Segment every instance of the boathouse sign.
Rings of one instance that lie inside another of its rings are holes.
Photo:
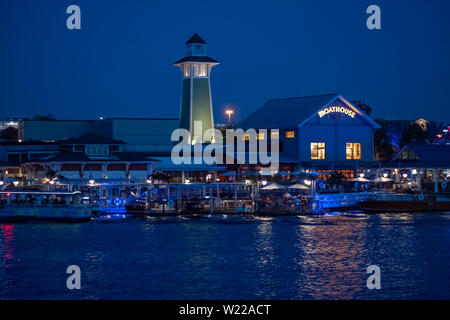
[[[330,113],[341,113],[350,116],[351,118],[355,118],[356,114],[354,111],[348,108],[341,106],[329,106],[331,107],[327,107],[319,111],[318,112],[319,117],[321,118],[326,115]]]

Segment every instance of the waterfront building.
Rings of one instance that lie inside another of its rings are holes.
[[[213,129],[214,125],[211,93],[210,76],[212,67],[220,63],[206,55],[206,43],[198,34],[194,34],[186,43],[186,56],[175,62],[174,65],[180,68],[183,79],[182,86],[182,92],[180,114],[180,128],[183,128],[191,132],[191,138],[193,143],[198,142],[202,142],[204,132],[209,129]],[[194,121],[201,121],[202,125],[202,130],[198,132],[194,131]],[[193,136],[194,132],[198,136]]]
[[[75,181],[79,179],[126,179],[130,178],[144,180],[152,173],[152,164],[154,161],[144,153],[138,153],[128,152],[123,150],[124,142],[119,140],[112,139],[91,133],[87,133],[77,138],[57,141],[53,145],[57,149],[49,154],[38,158],[31,158],[28,160],[22,160],[21,165],[24,173],[28,178],[37,179],[49,178],[49,175],[62,177],[64,179]]]
[[[30,119],[33,117],[25,116],[8,116],[10,117],[6,117],[4,120],[0,121],[0,131],[4,130],[10,127],[17,129],[20,122],[26,119]]]
[[[340,94],[325,94],[320,95],[270,100],[240,123],[238,127],[246,130],[252,128],[258,130],[267,128],[267,135],[259,133],[256,139],[270,139],[274,134],[278,134],[280,152],[280,170],[294,171],[300,169],[329,170],[339,170],[347,176],[352,177],[359,167],[370,165],[374,162],[374,142],[373,138],[374,132],[381,127],[367,115],[349,102]],[[279,129],[278,133],[274,129]]]
[[[450,177],[450,145],[446,144],[422,144],[412,143],[404,146],[394,157],[392,161],[381,164],[381,170],[385,173],[393,178],[396,183],[401,184],[402,182],[410,184],[420,190],[425,190],[437,192],[449,192],[450,186],[447,186],[447,181]]]
[[[76,138],[88,133],[92,133],[106,137],[115,140],[120,140],[127,144],[126,151],[165,152],[170,152],[171,146],[170,136],[173,130],[179,127],[179,118],[107,118],[109,119],[85,120],[25,120],[19,123],[18,130],[18,135],[19,141],[25,142],[34,141],[42,141],[53,142],[67,139]]]
[[[234,163],[230,165],[208,165],[204,162],[178,165],[173,163],[170,154],[175,142],[171,141],[171,135],[174,130],[181,127],[193,133],[194,121],[202,121],[202,134],[208,129],[214,128],[210,81],[211,68],[219,63],[206,55],[206,42],[195,33],[186,43],[186,56],[173,64],[180,68],[183,77],[179,118],[111,118],[92,120],[36,120],[25,118],[18,123],[18,142],[5,141],[0,143],[0,178],[24,176],[31,179],[43,179],[51,173],[73,180],[106,179],[127,180],[144,182],[155,172],[162,172],[173,182],[216,181],[220,172],[233,171],[237,174],[250,171],[256,173],[264,172],[264,166],[260,164],[252,165]],[[310,170],[322,172],[337,170],[348,178],[353,178],[364,169],[393,167],[402,169],[404,153],[411,152],[421,159],[421,164],[409,163],[407,168],[437,169],[437,173],[449,168],[443,164],[433,167],[423,161],[425,153],[404,148],[393,163],[380,165],[374,162],[374,132],[381,127],[362,110],[337,93],[319,95],[277,99],[270,100],[238,124],[236,128],[261,130],[266,129],[266,133],[258,132],[256,140],[266,140],[270,150],[270,139],[277,136],[279,140],[279,170],[289,173]],[[202,142],[200,137],[193,136],[191,143]],[[246,148],[246,160],[250,156]],[[248,136],[242,138],[247,141]]]

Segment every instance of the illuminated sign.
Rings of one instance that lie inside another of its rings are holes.
[[[345,107],[337,106],[329,106],[331,107],[324,108],[324,109],[319,111],[318,114],[320,118],[330,113],[341,113],[350,116],[351,118],[355,118],[356,113],[353,111]]]

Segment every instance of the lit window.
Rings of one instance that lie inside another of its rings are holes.
[[[346,143],[346,159],[353,160],[357,160],[361,159],[361,144],[359,143]]]
[[[108,155],[108,146],[106,145],[86,145],[86,155],[97,156],[101,156]]]
[[[311,145],[311,159],[314,160],[321,160],[325,159],[325,143],[323,142],[312,142]]]
[[[402,160],[419,160],[419,159],[415,153],[408,149],[406,150],[405,150],[401,153],[400,158]]]
[[[257,133],[257,139],[260,140],[264,140],[264,136],[265,138],[264,133]]]
[[[184,75],[185,77],[189,77],[191,74],[191,67],[188,63],[188,65],[185,65],[184,68]]]
[[[199,77],[207,77],[207,66],[206,64],[202,64],[201,66],[200,64],[200,68]]]
[[[285,134],[285,138],[295,138],[295,131],[286,131]]]
[[[207,65],[205,64],[194,64],[193,67],[193,76],[196,77],[207,77]]]
[[[249,134],[245,134],[242,136],[244,141],[249,141],[250,139],[250,135]]]
[[[279,131],[271,131],[271,137],[272,139],[276,139],[279,138]]]

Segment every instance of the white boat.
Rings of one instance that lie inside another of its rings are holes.
[[[56,192],[18,190],[0,191],[0,221],[26,221],[33,220],[74,222],[89,221],[93,216],[92,207],[88,204],[84,204],[79,198],[80,192]]]

